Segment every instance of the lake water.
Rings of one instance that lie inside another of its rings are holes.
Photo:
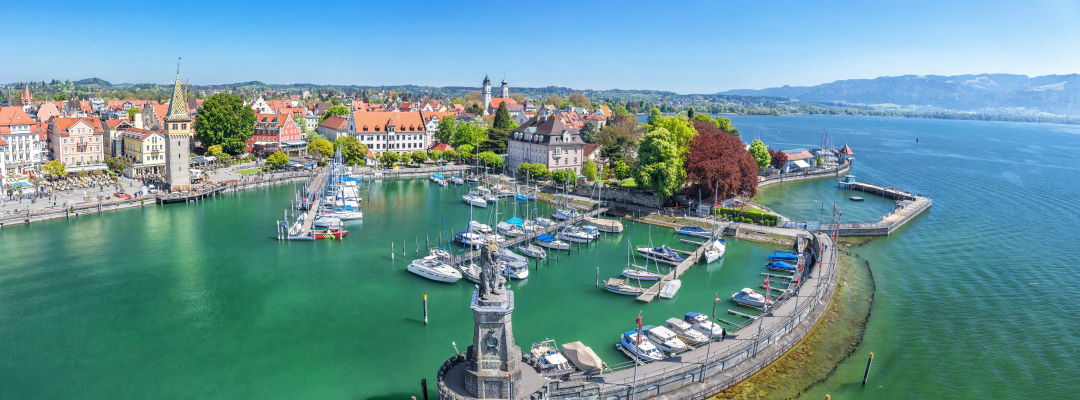
[[[1080,288],[1072,282],[1080,255],[1080,166],[1073,156],[1080,153],[1080,126],[912,119],[794,116],[790,117],[733,117],[746,141],[756,137],[779,149],[817,146],[823,129],[827,129],[836,145],[850,144],[857,155],[852,173],[863,181],[897,187],[933,197],[933,208],[906,228],[854,250],[871,263],[877,287],[875,302],[862,346],[831,378],[813,388],[802,398],[818,400],[828,392],[835,398],[909,399],[914,398],[1073,398],[1080,389],[1080,300]],[[832,217],[828,204],[822,214],[814,201],[838,202],[846,218],[871,219],[876,207],[868,194],[866,203],[850,203],[830,179],[763,188],[759,200],[774,210],[798,218]],[[868,351],[876,355],[868,386],[859,386]]]

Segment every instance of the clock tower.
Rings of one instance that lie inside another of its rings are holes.
[[[166,164],[166,181],[170,191],[185,191],[191,188],[189,167],[191,147],[192,129],[192,118],[188,115],[186,97],[181,87],[179,75],[179,63],[173,92],[168,110],[163,123],[167,140],[165,148]]]
[[[482,265],[480,287],[474,292],[471,305],[474,315],[473,343],[467,351],[465,369],[465,388],[471,396],[480,399],[500,399],[515,398],[519,391],[513,382],[521,382],[521,371],[520,362],[522,355],[520,348],[514,342],[511,321],[511,314],[514,308],[514,293],[506,287],[504,278],[499,272],[496,258],[500,251],[496,244],[490,243],[481,249],[480,261]]]

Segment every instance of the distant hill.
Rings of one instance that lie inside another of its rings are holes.
[[[106,86],[110,86],[111,83],[102,79],[98,78],[88,78],[73,82],[74,84],[81,85],[91,85]]]
[[[865,79],[842,80],[814,86],[784,86],[757,90],[747,89],[732,90],[719,93],[729,95],[778,97],[815,102],[829,102],[869,106],[876,109],[923,111],[957,111],[988,112],[1017,115],[1046,113],[1069,116],[1080,116],[1080,74],[1034,76],[1008,74],[978,74],[949,76],[929,75],[911,75]]]

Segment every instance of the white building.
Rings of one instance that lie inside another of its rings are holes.
[[[38,169],[47,159],[45,142],[42,138],[39,124],[35,121],[20,107],[0,107],[0,148],[6,169],[14,169],[22,171]]]

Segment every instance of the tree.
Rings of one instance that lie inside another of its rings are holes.
[[[320,138],[308,143],[308,152],[313,155],[316,159],[321,161],[324,157],[328,157],[334,154],[334,145],[328,140],[324,138]]]
[[[767,168],[771,163],[771,158],[767,146],[761,141],[755,138],[751,144],[749,150],[759,168]]]
[[[419,165],[427,161],[428,157],[427,152],[423,151],[414,151],[409,153],[409,157],[413,163]]]
[[[208,146],[206,150],[206,154],[207,154],[214,157],[220,157],[224,152],[222,147],[219,143],[218,145],[214,145]]]
[[[650,125],[655,125],[658,118],[662,116],[661,111],[657,108],[653,107],[655,108],[650,109],[649,114],[647,119],[647,123]]]
[[[350,135],[341,135],[335,140],[334,145],[335,148],[341,151],[344,162],[349,165],[363,165],[365,162],[365,158],[368,151],[368,148],[355,137]]]
[[[345,116],[349,114],[349,109],[342,105],[334,105],[336,106],[329,107],[320,118],[320,122],[332,116]]]
[[[569,95],[567,100],[572,104],[577,107],[586,107],[590,104],[590,100],[584,95],[580,93],[573,93]]]
[[[438,129],[434,136],[439,143],[444,143],[452,145],[456,132],[459,128],[460,124],[454,116],[444,116],[438,123]]]
[[[619,180],[624,180],[629,178],[633,175],[631,174],[632,170],[631,167],[623,161],[615,161],[613,169],[615,178]]]
[[[494,120],[492,125],[493,129],[497,130],[501,130],[508,131],[513,128],[511,126],[512,120],[509,111],[508,112],[507,102],[503,101],[500,104],[495,114]]]
[[[447,150],[443,152],[443,158],[446,160],[452,160],[458,158],[459,155],[458,155],[457,151],[453,150]]]
[[[549,172],[545,164],[539,163],[522,163],[517,170],[518,174],[533,180],[541,180],[549,177]]]
[[[58,160],[50,160],[42,165],[42,169],[45,174],[48,178],[54,179],[62,177],[66,175],[66,165]]]
[[[133,120],[136,113],[140,113],[142,111],[137,107],[132,107],[127,110],[127,119],[129,120]]]
[[[564,184],[575,183],[577,179],[577,174],[573,170],[569,169],[562,169],[560,170],[554,170],[549,173],[551,179],[557,183]]]
[[[771,163],[772,167],[778,169],[782,169],[784,165],[787,161],[787,154],[782,151],[776,151],[769,149],[769,153],[771,157]]]
[[[505,154],[507,150],[507,142],[509,134],[509,130],[495,129],[489,129],[486,134],[487,138],[480,145],[480,151],[490,151],[499,154]]]
[[[470,114],[477,115],[481,115],[483,112],[483,108],[477,103],[473,103],[468,106],[465,111]]]
[[[689,119],[693,119],[695,116],[695,111],[694,107],[690,106],[687,110],[687,118]]]
[[[485,151],[478,154],[477,156],[480,162],[484,165],[493,169],[497,170],[503,167],[504,163],[503,157],[499,156],[493,152],[489,151]]]
[[[298,116],[294,116],[293,119],[296,124],[299,128],[301,132],[305,132],[309,130],[306,127],[306,122],[305,118]]]
[[[718,117],[714,118],[706,114],[695,113],[690,119],[707,122],[714,125],[717,128],[725,132],[735,136],[739,136],[739,132],[731,123],[730,119],[722,117]]]
[[[471,158],[475,149],[474,145],[468,144],[464,144],[457,147],[457,151],[460,155],[460,157],[465,158]]]
[[[397,153],[390,151],[385,151],[379,155],[380,161],[381,164],[386,167],[391,167],[401,159]]]
[[[311,132],[306,135],[305,140],[309,143],[310,143],[318,139],[322,139],[327,140],[327,138],[321,134],[320,134],[316,132]]]
[[[581,137],[584,142],[589,143],[595,143],[597,131],[594,123],[590,121],[585,123],[579,132]]]
[[[549,104],[558,107],[566,100],[555,94],[549,94],[544,98],[543,104]]]
[[[266,164],[273,169],[277,169],[282,167],[289,162],[289,157],[284,153],[280,151],[276,151],[266,159]]]
[[[437,162],[442,160],[444,155],[443,151],[437,150],[431,150],[429,151],[428,152],[428,158],[432,160]]]
[[[106,164],[109,169],[110,170],[117,173],[121,173],[127,168],[127,164],[118,157],[111,157],[106,159]]]
[[[598,174],[598,168],[596,164],[593,160],[587,160],[584,164],[582,168],[582,175],[590,181],[596,181]]]
[[[464,145],[470,145],[474,147],[488,139],[487,130],[476,124],[471,122],[469,123],[463,123],[456,127],[451,142],[449,143],[452,147],[459,148]]]
[[[223,151],[236,156],[245,152],[245,143],[253,133],[255,118],[253,111],[246,105],[240,97],[225,93],[220,93],[209,96],[199,110],[194,124],[195,138],[205,146],[222,145]]]
[[[695,121],[696,128],[700,133],[694,140],[685,165],[689,180],[693,183],[685,192],[689,195],[705,194],[718,201],[738,195],[752,196],[756,193],[758,168],[754,158],[739,139],[704,121]]]
[[[683,157],[678,142],[677,136],[663,127],[659,127],[646,134],[642,139],[638,148],[638,159],[631,172],[638,186],[650,189],[657,195],[665,198],[671,196],[681,189],[686,180],[686,172],[683,168]]]
[[[670,132],[673,140],[679,150],[681,156],[685,156],[690,142],[698,133],[688,118],[680,116],[674,116],[670,117],[660,116],[654,119],[654,122],[649,124],[648,130],[651,131],[656,129],[663,128]]]
[[[816,158],[816,164],[817,166],[821,166],[824,164],[823,159],[823,158],[819,156],[817,157]]]

